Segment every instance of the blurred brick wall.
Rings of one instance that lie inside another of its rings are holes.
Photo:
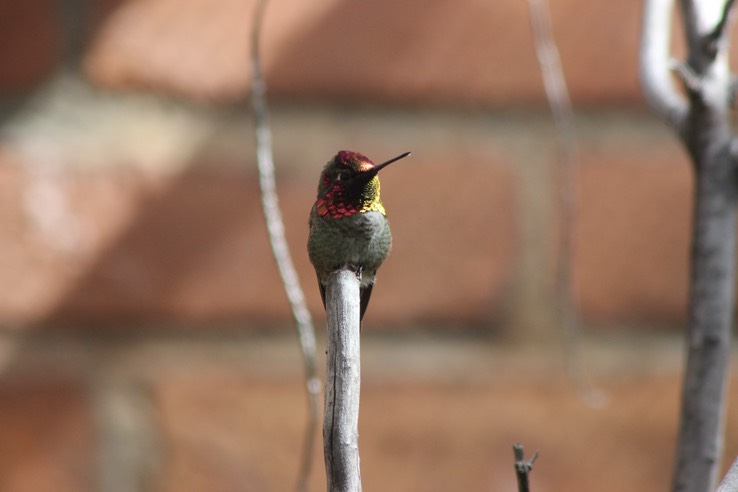
[[[527,4],[512,0],[489,2],[478,0],[466,2],[413,0],[400,3],[383,0],[368,4],[330,0],[319,0],[308,4],[287,0],[270,3],[264,27],[263,47],[271,94],[276,97],[399,104],[502,107],[545,103],[528,24]],[[188,97],[223,100],[245,97],[248,90],[248,22],[255,2],[251,0],[221,0],[216,9],[206,0],[155,0],[143,2],[128,2],[112,13],[94,38],[84,66],[91,79],[111,87],[144,87],[174,92]],[[636,78],[636,56],[641,5],[632,2],[578,1],[552,2],[553,22],[569,84],[576,101],[594,105],[637,102],[640,98]]]
[[[248,28],[253,1],[161,0],[51,3],[38,0],[26,3],[3,2],[6,43],[0,63],[0,86],[7,101],[21,101],[21,113],[7,124],[1,150],[3,274],[0,278],[10,293],[0,301],[0,320],[11,326],[62,324],[281,324],[290,320],[261,222],[247,110],[236,116],[223,104],[243,102],[248,90]],[[415,156],[385,176],[385,194],[396,235],[395,251],[382,271],[370,323],[386,326],[469,326],[502,329],[550,325],[553,306],[552,277],[556,240],[555,143],[528,28],[526,6],[520,2],[418,2],[361,4],[324,0],[311,5],[279,0],[269,5],[263,44],[274,119],[282,201],[293,250],[315,313],[320,312],[304,250],[305,222],[320,166],[339,148],[355,148],[378,159],[408,148]],[[689,165],[675,141],[642,107],[636,81],[639,4],[571,1],[552,3],[553,19],[566,73],[578,113],[582,150],[581,201],[576,230],[575,286],[582,312],[589,320],[607,324],[632,322],[661,325],[683,320],[690,193]],[[174,109],[97,92],[76,82],[52,82],[62,60],[76,60],[96,87],[126,91],[137,90],[221,103],[219,108]]]
[[[291,483],[302,419],[299,357],[294,345],[274,347],[247,335],[289,331],[290,315],[271,256],[261,216],[248,109],[248,28],[254,0],[0,0],[0,362],[0,490],[10,492],[156,490],[283,490]],[[396,247],[380,274],[364,332],[428,329],[455,333],[462,330],[549,341],[555,334],[554,273],[558,230],[555,137],[530,39],[525,1],[271,1],[264,29],[264,57],[271,100],[279,188],[289,241],[318,327],[323,313],[306,253],[307,217],[321,166],[337,149],[352,148],[379,160],[409,149],[414,155],[383,175],[383,197],[391,215]],[[366,482],[414,490],[509,488],[509,443],[522,437],[545,447],[538,469],[548,491],[572,491],[571,475],[587,490],[663,489],[667,480],[678,394],[679,350],[648,352],[640,341],[608,357],[594,356],[611,383],[637,379],[636,386],[617,388],[613,404],[601,412],[585,408],[555,373],[559,355],[550,349],[530,357],[474,342],[462,349],[417,347],[416,339],[372,348],[370,339],[362,439]],[[642,106],[636,74],[640,2],[551,0],[554,26],[577,115],[582,164],[577,177],[581,198],[574,227],[573,281],[578,305],[590,330],[612,335],[624,327],[675,333],[684,320],[692,181],[688,161],[672,134]],[[414,375],[430,373],[420,388],[397,381],[406,353]],[[733,455],[738,441],[733,411],[726,442]],[[597,482],[604,462],[615,479]]]

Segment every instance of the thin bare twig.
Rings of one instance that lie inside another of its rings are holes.
[[[313,452],[317,429],[320,382],[316,370],[316,349],[315,332],[310,314],[288,248],[276,190],[271,133],[268,118],[265,83],[262,74],[259,52],[259,44],[261,27],[267,0],[258,0],[252,26],[251,53],[252,92],[251,97],[255,130],[257,159],[259,172],[262,206],[272,249],[296,323],[304,362],[309,413],[307,427],[305,432],[300,469],[297,484],[297,491],[303,492],[308,490],[308,482],[313,460]]]
[[[672,69],[677,76],[688,93],[693,96],[698,96],[703,90],[701,79],[686,62],[676,60],[672,60],[671,65],[672,65]]]
[[[518,486],[518,492],[529,492],[529,481],[528,477],[533,468],[534,463],[538,457],[539,454],[537,450],[530,460],[526,461],[524,455],[524,449],[522,445],[516,442],[513,446],[515,460],[514,464]]]
[[[577,178],[580,166],[579,152],[576,135],[573,111],[552,29],[552,25],[547,0],[528,0],[531,28],[546,93],[551,109],[557,134],[558,150],[558,184],[560,211],[559,242],[556,277],[556,290],[559,318],[564,336],[567,369],[570,377],[585,400],[592,404],[602,404],[603,393],[592,388],[588,380],[582,356],[582,345],[583,333],[573,293],[572,263],[574,256],[574,244],[573,239],[577,208],[579,199]]]

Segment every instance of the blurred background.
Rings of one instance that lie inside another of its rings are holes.
[[[278,185],[288,239],[317,328],[319,367],[324,368],[324,312],[306,252],[307,220],[322,165],[340,149],[351,149],[380,161],[409,150],[413,155],[382,174],[383,197],[393,228],[394,250],[381,270],[364,326],[360,439],[364,488],[393,491],[516,491],[511,445],[518,441],[541,454],[532,476],[533,491],[669,490],[676,432],[687,285],[692,182],[688,159],[673,135],[644,105],[636,78],[641,2],[550,0],[554,30],[574,105],[581,164],[576,176],[579,198],[573,230],[572,282],[576,312],[583,322],[581,361],[597,391],[584,397],[565,370],[572,365],[557,318],[555,275],[560,226],[556,137],[534,51],[525,1],[270,1],[263,29],[263,59],[270,102]],[[260,208],[249,97],[249,35],[255,0],[0,0],[0,355],[0,491],[280,491],[294,488],[307,413],[301,358],[288,305],[271,255]],[[738,392],[731,390],[726,443],[728,462],[738,453]],[[321,442],[318,438],[311,490],[325,489]]]

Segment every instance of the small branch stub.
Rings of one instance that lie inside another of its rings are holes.
[[[524,450],[522,444],[516,443],[513,447],[515,462],[515,468],[519,492],[529,492],[529,482],[528,477],[533,468],[533,465],[537,458],[539,453],[536,451],[530,460],[526,461],[524,455]]]
[[[328,492],[361,492],[361,487],[358,442],[358,424],[360,393],[360,297],[359,288],[360,282],[355,272],[348,270],[338,270],[329,276],[326,288],[326,304],[328,340],[325,398],[324,428],[323,432],[327,485]]]
[[[725,476],[717,488],[716,492],[734,492],[738,491],[738,456],[736,458]]]

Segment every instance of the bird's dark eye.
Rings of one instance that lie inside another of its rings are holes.
[[[339,172],[336,177],[337,180],[340,181],[345,181],[349,180],[350,177],[348,172],[344,171],[343,172]]]

